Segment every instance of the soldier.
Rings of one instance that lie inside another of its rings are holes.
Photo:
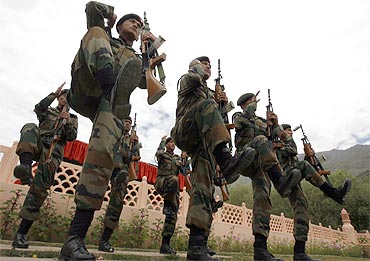
[[[270,143],[267,138],[267,121],[255,114],[257,107],[256,95],[252,93],[245,93],[237,100],[237,105],[241,107],[244,111],[235,113],[232,118],[235,126],[235,143],[238,154],[242,153],[245,146],[250,146],[256,150],[256,158],[252,165],[247,169],[241,172],[241,175],[247,176],[251,178],[254,193],[252,229],[255,237],[254,246],[254,260],[278,261],[283,259],[274,257],[267,249],[267,240],[270,228],[270,216],[272,207],[270,199],[271,185],[270,179],[273,183],[275,188],[281,193],[297,185],[303,177],[300,174],[287,176],[281,174],[283,173],[278,160],[270,145]],[[276,115],[271,113],[268,120],[272,120],[276,126],[278,124]]]
[[[176,254],[176,252],[170,245],[170,240],[174,233],[177,220],[177,215],[179,208],[179,185],[178,174],[182,171],[182,158],[178,155],[174,153],[175,145],[171,137],[163,136],[155,155],[158,163],[158,173],[155,185],[156,190],[164,199],[163,213],[165,217],[162,234],[162,243],[160,249],[160,254]]]
[[[286,175],[294,175],[294,172],[300,172],[310,183],[324,192],[324,194],[340,204],[344,204],[344,198],[349,191],[351,186],[351,180],[345,180],[344,184],[341,187],[335,188],[324,180],[322,176],[306,161],[299,161],[297,155],[297,147],[292,136],[293,132],[289,124],[282,124],[281,129],[277,128],[277,134],[281,139],[281,143],[278,143],[276,151],[277,156]],[[294,251],[294,261],[318,261],[317,259],[313,259],[305,253],[305,242],[306,244],[309,228],[308,202],[300,184],[299,184],[284,194],[287,194],[291,205],[294,211],[294,236],[295,240]]]
[[[137,162],[140,158],[140,145],[138,137],[136,134],[130,134],[132,120],[130,116],[127,116],[124,120],[124,132],[120,143],[118,143],[119,147],[114,149],[116,151],[114,159],[114,163],[115,165],[111,177],[111,185],[110,198],[104,219],[103,218],[104,229],[99,243],[98,250],[106,252],[114,252],[114,249],[109,241],[114,229],[118,228],[120,217],[123,207],[125,197],[127,193],[127,187],[129,180],[129,168],[130,160]],[[131,150],[129,148],[131,144],[134,144]]]
[[[22,219],[16,235],[12,245],[15,248],[28,248],[29,246],[26,236],[34,221],[40,219],[40,208],[48,195],[48,191],[53,184],[54,176],[63,158],[64,152],[64,148],[67,142],[75,140],[77,136],[78,121],[77,116],[69,113],[68,110],[67,97],[68,89],[62,89],[64,82],[55,92],[50,94],[42,100],[36,105],[34,110],[39,121],[39,126],[33,123],[28,123],[22,126],[20,140],[17,146],[16,152],[20,160],[20,165],[16,166],[14,170],[14,176],[20,179],[22,183],[30,185],[28,192],[19,215]],[[38,165],[34,180],[32,178],[32,174],[31,167],[33,160],[38,162]],[[50,106],[57,97],[58,104],[55,108]]]
[[[116,28],[120,38],[110,38],[110,30],[115,24],[117,16],[114,12],[114,7],[99,2],[91,1],[86,6],[87,32],[81,42],[80,48],[73,62],[71,72],[72,76],[71,91],[68,100],[74,110],[92,120],[93,125],[87,153],[76,189],[75,199],[76,209],[68,234],[60,254],[59,258],[63,260],[95,260],[95,256],[87,251],[84,240],[88,229],[93,219],[95,210],[100,210],[114,166],[114,153],[113,148],[117,147],[123,132],[123,120],[130,114],[131,106],[129,102],[130,93],[137,87],[146,88],[145,76],[142,72],[140,55],[132,48],[133,43],[138,40],[143,24],[142,18],[135,14],[126,14],[117,22]],[[155,41],[156,37],[148,31],[141,32],[141,41],[144,43],[148,41]],[[107,19],[107,32],[105,26],[105,19]]]
[[[215,174],[216,164],[218,164],[226,180],[230,183],[234,182],[239,176],[240,171],[248,166],[253,160],[255,153],[254,149],[250,148],[246,148],[241,152],[239,156],[232,156],[227,145],[231,138],[222,118],[214,97],[214,92],[207,87],[207,80],[211,75],[211,67],[209,57],[203,56],[195,59],[190,63],[188,73],[182,76],[179,80],[179,86],[175,125],[171,131],[171,135],[177,147],[188,153],[192,160],[192,169],[191,180],[192,188],[190,194],[189,208],[186,220],[186,225],[190,230],[187,257],[190,260],[219,260],[209,255],[205,242],[206,237],[209,233],[212,221],[212,213],[211,202],[213,183],[213,177]],[[220,95],[220,99],[227,102],[226,94],[224,92]]]

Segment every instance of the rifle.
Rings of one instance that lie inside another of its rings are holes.
[[[60,139],[61,137],[62,130],[65,124],[66,124],[66,120],[65,118],[61,118],[60,115],[59,115],[57,120],[54,126],[54,131],[53,140],[51,144],[50,145],[45,161],[45,163],[50,163],[51,161],[51,156],[54,150],[56,145]],[[69,105],[67,104],[63,106],[61,114],[63,112],[69,111]]]
[[[229,193],[226,180],[225,179],[222,174],[218,165],[216,167],[216,177],[220,182],[220,186],[219,186],[221,190],[222,196],[224,202],[230,199]]]
[[[303,130],[301,123],[299,126],[293,129],[293,131],[295,131],[299,129],[301,129],[303,136],[301,139],[303,143],[304,151],[305,155],[304,159],[308,161],[315,169],[320,175],[323,175],[327,182],[332,185],[332,184],[329,178],[330,172],[329,170],[325,170],[321,163],[317,157],[313,148],[311,144]]]
[[[226,127],[227,128],[230,135],[231,135],[230,130],[235,128],[235,125],[229,123],[228,112],[229,112],[235,108],[233,102],[231,101],[226,104],[225,103],[225,102],[218,101],[218,98],[221,92],[225,90],[225,89],[224,85],[221,85],[221,78],[222,78],[221,74],[220,63],[220,59],[218,59],[218,76],[215,80],[215,94],[216,100],[218,103],[219,109],[224,122]],[[232,152],[233,147],[231,139],[228,144],[231,152]]]
[[[146,83],[148,91],[148,96],[147,101],[149,105],[153,104],[164,95],[167,91],[164,83],[165,79],[165,76],[162,64],[162,62],[166,60],[166,54],[164,53],[158,56],[157,48],[165,41],[160,35],[155,42],[149,41],[144,42],[143,39],[141,43],[142,61],[142,70],[145,75],[146,79]],[[146,12],[144,12],[144,23],[143,32],[145,31],[149,32],[150,30],[149,24],[146,17]],[[160,80],[158,81],[152,73],[156,73],[157,68]]]
[[[273,124],[271,120],[269,120],[271,112],[272,114],[273,112],[273,107],[271,101],[270,93],[270,89],[268,89],[268,105],[266,107],[266,111],[267,129],[267,136],[269,140],[273,140],[272,134],[273,128],[274,127]]]
[[[130,181],[136,179],[137,179],[136,171],[135,162],[138,162],[141,158],[142,157],[138,156],[135,155],[136,151],[142,147],[141,143],[136,144],[136,142],[132,140],[130,140],[130,142],[129,149],[132,156],[132,158],[129,164],[129,179]],[[134,123],[132,126],[131,131],[131,135],[129,136],[136,136],[137,131],[136,116],[136,112],[134,118]]]
[[[186,152],[184,150],[181,154],[181,167],[182,171],[180,173],[184,176],[186,191],[189,193],[192,187],[189,175],[187,174],[192,172],[189,170],[188,157]]]

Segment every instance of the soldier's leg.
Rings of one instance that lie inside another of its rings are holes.
[[[256,173],[251,177],[252,181],[253,191],[253,211],[252,226],[253,234],[255,238],[254,245],[254,260],[261,260],[277,261],[282,260],[274,257],[267,249],[267,239],[269,234],[270,228],[270,216],[272,207],[270,199],[271,184],[267,175],[262,169],[258,168],[257,169]]]
[[[56,171],[60,164],[61,160],[63,156],[63,147],[56,145],[53,153],[54,157],[52,157],[50,162],[45,163],[45,158],[48,152],[48,148],[43,146],[42,150],[42,154],[40,158],[37,170],[33,181],[30,186],[19,215],[22,219],[18,230],[15,238],[12,244],[14,248],[15,247],[24,248],[28,248],[28,243],[26,239],[26,236],[34,221],[38,220],[40,217],[40,209],[43,203],[48,195],[48,191],[52,185],[54,180],[54,176]]]
[[[20,180],[22,185],[30,185],[33,179],[32,170],[32,164],[33,160],[37,161],[41,150],[40,145],[40,137],[39,128],[36,124],[32,123],[26,123],[22,128],[20,132],[21,133],[19,142],[16,149],[16,153],[19,157],[20,165],[16,166],[14,170],[14,176]]]
[[[292,189],[291,193],[289,196],[289,200],[294,212],[294,236],[295,240],[294,251],[294,260],[300,260],[319,261],[312,258],[305,253],[305,246],[307,239],[309,228],[308,203],[300,184]]]
[[[192,188],[190,194],[190,199],[188,212],[186,220],[186,225],[190,230],[187,256],[188,260],[218,260],[218,259],[211,257],[208,252],[205,243],[205,238],[209,233],[212,222],[212,210],[211,206],[212,188],[212,176],[214,172],[214,163],[208,160],[211,152],[207,151],[205,147],[201,147],[191,155],[193,168],[191,178]]]
[[[69,230],[68,236],[61,251],[60,258],[89,259],[94,259],[95,257],[87,251],[83,241],[94,216],[94,211],[100,209],[105,195],[114,165],[113,162],[113,149],[121,136],[123,131],[123,122],[112,114],[109,102],[103,98],[100,103],[96,117],[94,122],[87,153],[76,189],[75,201],[76,203],[76,211]]]
[[[257,152],[258,164],[262,170],[264,170],[268,175],[274,186],[280,195],[284,197],[288,195],[287,191],[289,192],[291,188],[297,185],[301,181],[303,177],[299,173],[296,175],[285,175],[282,170],[280,166],[279,162],[276,156],[271,147],[270,143],[265,136],[261,135],[255,137],[249,145],[254,148]]]
[[[231,138],[229,133],[226,128],[220,113],[214,100],[205,100],[201,102],[185,115],[182,128],[186,128],[179,131],[180,136],[178,140],[175,136],[175,144],[182,149],[191,153],[194,146],[189,146],[188,142],[191,141],[194,143],[202,143],[202,146],[206,146],[213,156],[220,167],[222,173],[228,183],[230,184],[234,182],[239,178],[241,170],[248,167],[254,159],[255,153],[254,149],[247,147],[237,156],[232,156],[232,155],[227,145]],[[184,149],[190,147],[187,151]],[[185,147],[181,148],[182,144]]]
[[[72,65],[72,75],[71,88],[67,98],[69,103],[73,109],[82,115],[87,117],[93,122],[97,112],[98,105],[102,96],[106,96],[113,87],[116,80],[116,75],[114,72],[114,60],[109,38],[104,29],[98,26],[95,26],[90,28],[83,38],[80,47]]]
[[[345,197],[350,190],[351,189],[352,181],[347,179],[344,182],[342,186],[338,187],[333,187],[330,183],[326,182],[324,178],[317,172],[309,162],[304,160],[305,161],[300,161],[297,163],[297,167],[302,171],[304,178],[308,181],[313,185],[317,187],[327,196],[335,201],[340,204],[344,204]]]
[[[162,232],[162,243],[160,249],[160,253],[165,254],[176,254],[176,251],[171,247],[170,246],[170,242],[175,230],[177,219],[177,215],[179,207],[179,195],[178,191],[174,191],[176,192],[171,192],[167,193],[164,197],[164,203],[163,214],[165,215],[165,219]],[[177,189],[178,187],[178,182],[177,184]]]
[[[122,169],[114,169],[112,174],[111,183],[110,199],[107,208],[105,216],[103,220],[104,228],[99,244],[98,250],[106,252],[114,252],[114,249],[109,242],[109,240],[112,234],[114,229],[118,228],[120,216],[122,211],[125,197],[127,193],[128,178],[128,174],[127,165]]]

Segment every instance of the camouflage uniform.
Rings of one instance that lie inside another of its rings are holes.
[[[304,177],[317,187],[319,187],[324,183],[323,179],[307,161],[298,161],[297,152],[297,148],[295,143],[293,137],[289,136],[285,140],[282,147],[277,149],[276,153],[282,167],[287,175],[292,175],[292,172],[298,169],[300,170]],[[288,196],[290,203],[293,208],[294,212],[294,236],[296,240],[301,241],[307,241],[307,237],[309,229],[308,202],[300,184],[299,184],[292,189]]]
[[[175,126],[171,131],[171,135],[177,147],[188,153],[192,160],[192,171],[191,178],[192,188],[190,194],[189,208],[186,221],[186,225],[189,227],[193,225],[209,233],[212,221],[212,210],[210,205],[212,194],[213,181],[216,165],[214,156],[212,154],[217,145],[221,143],[228,143],[230,139],[230,135],[226,128],[215,101],[213,97],[213,93],[207,86],[206,82],[202,80],[200,74],[190,71],[180,79],[180,87],[178,93],[178,97]]]
[[[55,93],[51,93],[37,104],[34,110],[39,121],[39,126],[33,123],[26,123],[21,130],[21,136],[16,151],[17,155],[26,152],[31,153],[34,161],[38,161],[38,165],[34,180],[31,184],[23,205],[19,215],[23,218],[32,221],[38,220],[40,216],[40,208],[48,194],[48,190],[52,185],[54,180],[54,176],[63,158],[64,150],[67,141],[71,141],[75,140],[77,136],[78,120],[76,115],[70,114],[70,122],[65,124],[60,132],[61,136],[54,149],[51,155],[51,162],[45,162],[50,146],[53,140],[55,131],[54,128],[58,121],[61,109],[49,107],[56,98]]]
[[[155,188],[158,193],[164,198],[164,202],[163,213],[165,216],[165,221],[163,227],[162,236],[167,237],[172,237],[174,232],[177,220],[177,215],[179,208],[179,183],[178,176],[181,171],[181,157],[178,155],[169,153],[168,151],[165,151],[165,142],[166,141],[162,140],[159,146],[155,155],[157,159],[158,165],[158,175],[155,184]]]
[[[68,98],[72,108],[79,113],[89,118],[93,121],[92,133],[89,142],[88,151],[76,189],[75,200],[78,208],[84,210],[97,210],[101,208],[102,203],[114,165],[114,149],[119,146],[119,141],[123,133],[123,126],[122,119],[130,114],[129,96],[135,87],[146,88],[145,81],[141,81],[141,71],[136,70],[142,61],[133,48],[127,45],[120,39],[110,37],[104,27],[104,18],[108,18],[113,14],[114,8],[108,5],[91,1],[86,6],[86,11],[88,31],[82,39],[80,48],[72,65],[72,73],[71,91]],[[118,96],[124,110],[117,116],[111,111],[116,109],[107,99],[108,95],[103,95],[101,87],[95,77],[101,71],[108,67],[112,67],[116,75],[125,81],[125,88],[117,89],[113,88],[111,97]]]
[[[113,173],[111,177],[111,185],[110,198],[109,202],[103,222],[104,226],[113,229],[118,228],[120,216],[122,211],[125,197],[127,193],[127,187],[129,180],[129,172],[128,165],[130,161],[131,155],[129,155],[130,139],[130,133],[125,132],[120,143],[118,148],[113,150],[116,152],[114,156],[114,169]],[[138,156],[140,155],[139,150],[140,149],[136,149],[133,155]]]
[[[267,124],[266,120],[255,115],[254,111],[250,111],[247,106],[247,110],[242,112],[238,112],[233,115],[233,122],[235,125],[235,143],[238,154],[245,146],[250,146],[256,150],[257,154],[256,158],[252,165],[243,173],[240,174],[248,177],[252,179],[253,193],[253,219],[252,224],[253,234],[260,234],[268,238],[270,227],[270,216],[272,207],[270,199],[271,187],[271,182],[265,171],[273,166],[278,165],[279,163],[271,148],[270,144],[266,137]]]

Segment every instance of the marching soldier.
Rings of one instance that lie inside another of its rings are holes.
[[[14,170],[14,176],[20,179],[23,184],[31,185],[19,214],[22,219],[15,238],[12,244],[13,248],[28,248],[29,246],[26,236],[34,221],[40,219],[40,208],[48,195],[48,191],[52,185],[54,180],[54,176],[63,158],[64,148],[67,142],[75,140],[77,136],[78,120],[77,116],[69,113],[68,110],[67,97],[68,89],[62,89],[64,83],[53,93],[51,93],[37,104],[34,109],[40,124],[28,123],[22,127],[20,140],[17,146],[16,152],[20,160],[20,165],[16,166]],[[33,160],[39,163],[34,180],[32,174],[32,164]],[[55,99],[59,100],[56,108],[50,106]]]

